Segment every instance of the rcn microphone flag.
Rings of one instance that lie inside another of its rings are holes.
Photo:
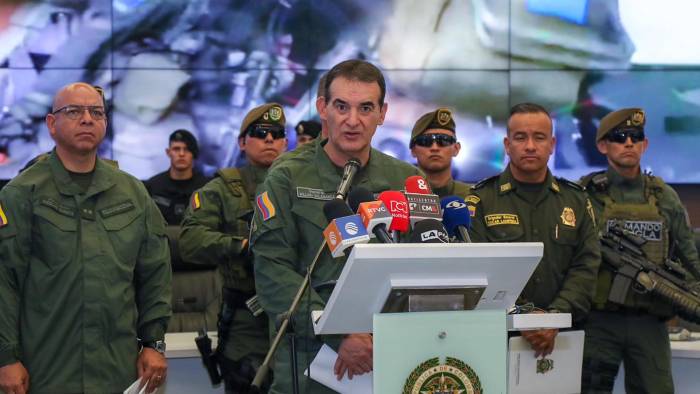
[[[354,214],[349,216],[341,217],[333,220],[324,231],[324,236],[332,256],[335,257],[340,257],[348,247],[358,243],[365,243],[369,242],[370,237],[359,215]]]
[[[409,228],[409,212],[408,203],[404,194],[398,191],[385,191],[379,194],[378,199],[382,201],[392,216],[392,221],[388,230],[403,232],[402,233],[408,232]]]

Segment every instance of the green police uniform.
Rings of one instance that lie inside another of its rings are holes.
[[[323,149],[325,141],[313,149],[308,149],[285,160],[270,170],[257,198],[251,242],[255,262],[254,266],[257,292],[263,307],[272,321],[289,308],[306,271],[323,240],[322,233],[328,223],[323,212],[323,205],[334,196],[343,171],[332,163]],[[333,391],[301,375],[324,342],[337,350],[341,340],[340,336],[314,336],[310,318],[310,310],[322,310],[344,265],[345,257],[333,259],[326,248],[322,253],[311,279],[312,290],[306,293],[295,316],[297,340],[300,393],[329,393]],[[361,186],[375,193],[390,189],[397,190],[403,188],[406,177],[420,174],[418,169],[372,149],[368,164],[359,170],[353,181],[353,185]],[[274,381],[270,392],[287,394],[291,392],[291,381],[288,342],[283,341],[275,356]]]
[[[193,194],[192,202],[186,211],[180,236],[180,253],[185,261],[195,264],[218,265],[222,278],[225,291],[234,302],[226,302],[233,310],[233,322],[229,325],[226,345],[223,350],[224,357],[237,362],[246,356],[255,366],[260,364],[268,349],[267,319],[263,316],[254,317],[244,302],[255,295],[255,287],[251,261],[246,252],[243,242],[249,235],[249,221],[253,213],[252,203],[256,186],[263,182],[267,169],[251,166],[246,166],[239,169],[228,169],[217,171],[217,177]]]
[[[673,393],[669,337],[663,321],[672,316],[671,306],[647,294],[629,293],[623,306],[607,301],[614,274],[607,265],[602,264],[598,278],[593,310],[585,325],[586,333],[584,356],[583,392],[607,392],[611,390],[621,362],[625,362],[625,383],[627,392],[664,393]],[[669,255],[671,249],[693,276],[699,279],[700,265],[685,210],[676,193],[659,178],[641,174],[631,180],[621,176],[610,167],[606,172],[596,173],[584,177],[582,181],[590,196],[598,219],[599,230],[604,231],[611,219],[621,220],[627,228],[648,240],[643,248],[650,260],[660,263]]]
[[[0,193],[0,338],[0,367],[20,360],[29,372],[31,393],[90,393],[121,392],[136,379],[137,337],[145,341],[163,340],[170,313],[170,285],[171,275],[164,219],[139,180],[98,159],[90,182],[83,187],[72,179],[54,152],[13,179]]]
[[[600,263],[600,252],[593,219],[590,213],[591,208],[581,187],[564,179],[553,177],[549,171],[543,185],[537,190],[529,190],[528,185],[516,182],[508,168],[501,174],[481,182],[474,186],[472,193],[466,200],[472,219],[470,234],[474,242],[541,242],[545,245],[543,257],[521,293],[519,302],[532,302],[538,308],[571,313],[574,321],[580,321],[589,311],[594,290],[594,282]]]
[[[450,179],[447,185],[443,187],[431,187],[434,194],[436,194],[441,198],[449,196],[457,196],[464,199],[471,193],[471,185],[466,183]]]

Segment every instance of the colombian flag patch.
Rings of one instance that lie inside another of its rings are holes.
[[[257,196],[256,200],[257,206],[261,214],[263,221],[265,221],[275,216],[276,212],[275,208],[270,199],[267,192],[264,192],[258,196]]]
[[[195,192],[192,197],[191,202],[192,209],[195,210],[199,209],[201,206],[201,202],[199,192]]]
[[[8,224],[7,216],[6,215],[3,209],[1,203],[0,205],[0,227],[3,227]]]

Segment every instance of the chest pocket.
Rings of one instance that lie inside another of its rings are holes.
[[[306,230],[309,225],[322,229],[322,230],[327,226],[328,222],[323,211],[323,204],[326,202],[312,199],[300,199],[292,208],[292,212],[297,216],[304,220],[300,226],[300,231]]]
[[[101,220],[102,225],[106,231],[109,241],[109,245],[105,245],[105,252],[115,255],[121,263],[133,267],[140,248],[140,242],[143,238],[145,230],[141,220],[137,220],[143,213],[132,201],[129,200],[104,208],[98,210]]]
[[[573,246],[577,245],[578,241],[578,232],[576,228],[569,227],[564,225],[558,224],[553,227],[550,232],[551,237],[554,242],[560,244],[564,245]]]
[[[521,225],[509,224],[503,225],[495,225],[487,227],[487,231],[488,237],[490,242],[513,242],[521,240],[524,236],[524,231]]]
[[[76,212],[75,208],[62,205],[52,200],[47,200],[34,207],[34,214],[32,230],[32,254],[51,267],[58,267],[73,259],[77,250],[77,219],[75,218]]]

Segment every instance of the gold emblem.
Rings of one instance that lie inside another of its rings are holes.
[[[436,117],[438,122],[441,126],[445,126],[450,122],[451,118],[451,112],[447,109],[439,109]]]
[[[512,187],[510,183],[509,182],[501,185],[500,186],[500,192],[506,192],[510,190],[511,190]]]
[[[536,365],[536,373],[541,374],[545,374],[550,371],[554,369],[554,362],[552,359],[542,358],[543,359],[538,359]]]
[[[282,110],[279,106],[274,106],[269,109],[269,115],[271,120],[276,122],[280,120],[282,115]]]
[[[474,195],[470,195],[465,198],[466,202],[476,205],[477,204],[480,202],[480,198],[478,196]]]
[[[576,219],[575,214],[572,208],[568,207],[565,207],[562,212],[561,216],[562,222],[563,224],[568,226],[575,227],[576,225]]]
[[[586,208],[588,213],[592,220],[594,226],[596,226],[596,221],[595,212],[591,202],[587,197],[586,202]]]
[[[519,217],[514,214],[492,214],[484,216],[487,227],[490,227],[498,225],[519,225]]]
[[[645,116],[643,111],[638,111],[633,114],[633,115],[631,119],[631,122],[633,126],[639,126],[643,124],[644,122]]]
[[[554,191],[559,192],[560,192],[560,188],[558,184],[557,183],[553,181],[551,185],[551,187]]]
[[[422,363],[413,370],[406,380],[401,394],[451,394],[455,393],[466,394],[484,394],[479,377],[471,367],[459,359],[447,356],[444,364],[440,364],[439,357],[434,357]]]

